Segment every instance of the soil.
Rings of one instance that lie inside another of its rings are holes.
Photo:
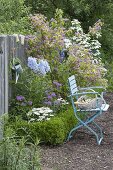
[[[113,93],[105,93],[105,98],[107,102],[110,106],[107,112],[103,112],[103,113],[98,119],[96,122],[101,126],[103,130],[104,138],[101,143],[101,145],[97,145],[96,141],[94,136],[86,132],[85,129],[81,129],[77,131],[76,132],[74,136],[70,141],[70,142],[64,144],[60,146],[55,147],[47,146],[41,146],[41,160],[42,170],[113,170]]]

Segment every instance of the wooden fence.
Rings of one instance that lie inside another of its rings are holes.
[[[3,114],[8,112],[8,100],[11,93],[11,88],[9,86],[9,78],[11,78],[11,75],[9,74],[10,68],[10,61],[14,58],[18,57],[22,62],[25,62],[25,54],[24,37],[22,35],[18,36],[19,35],[0,35],[0,117]],[[0,135],[1,137],[1,133],[0,131]]]

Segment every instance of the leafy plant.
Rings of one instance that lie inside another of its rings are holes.
[[[49,78],[47,74],[47,76],[43,76],[43,77],[36,74],[31,70],[29,68],[25,67],[23,72],[20,76],[18,83],[16,85],[14,81],[10,81],[11,86],[13,89],[13,96],[12,98],[13,100],[16,99],[16,96],[24,96],[27,102],[28,101],[32,101],[33,108],[34,107],[39,107],[43,106],[46,89],[47,91],[52,85],[51,86],[52,83],[50,79],[50,76]]]
[[[16,117],[17,116],[23,117],[22,118],[27,120],[27,116],[26,113],[31,109],[33,104],[32,101],[27,101],[24,96],[20,95],[16,96],[16,98],[11,100],[9,110],[9,119],[12,121],[14,121]]]
[[[32,32],[32,27],[29,21],[29,16],[28,18],[29,12],[29,7],[26,7],[24,4],[24,0],[20,0],[16,1],[17,0],[12,0],[6,1],[8,0],[4,0],[0,1],[0,33],[3,34],[10,34],[17,33],[24,34],[28,34]]]
[[[58,115],[54,116],[54,117],[47,121],[33,122],[28,123],[27,121],[21,120],[20,119],[11,125],[16,133],[17,134],[20,136],[29,136],[30,134],[31,138],[28,140],[34,139],[31,141],[35,141],[38,137],[40,139],[40,143],[42,143],[54,145],[58,145],[63,143],[66,139],[69,132],[72,127],[74,127],[77,122],[77,121],[74,115],[72,107],[68,106],[68,109],[65,111],[59,112]]]
[[[32,170],[30,169],[36,170],[40,170],[39,152],[38,143],[39,145],[39,140],[37,139],[35,143],[35,144],[27,142],[27,138],[23,137],[18,137],[10,126],[6,126],[6,122],[4,122],[5,124],[4,128],[5,128],[3,139],[0,142],[0,169],[7,170],[27,170]]]

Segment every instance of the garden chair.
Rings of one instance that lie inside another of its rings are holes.
[[[78,123],[70,132],[68,136],[67,141],[69,141],[72,136],[73,132],[74,132],[78,129],[82,127],[84,127],[88,129],[93,135],[95,135],[97,142],[97,143],[99,146],[103,138],[103,135],[101,127],[95,122],[95,118],[98,118],[102,113],[103,112],[108,110],[109,106],[106,102],[103,97],[103,91],[100,95],[100,93],[95,91],[94,89],[99,89],[104,88],[100,86],[98,87],[94,87],[78,88],[76,82],[75,76],[73,74],[72,76],[68,78],[69,87],[70,91],[70,93],[69,97],[70,97],[75,116],[78,121]],[[84,103],[86,102],[80,102],[84,95],[85,96],[87,95],[94,95],[95,97],[94,99],[90,100],[91,101]]]

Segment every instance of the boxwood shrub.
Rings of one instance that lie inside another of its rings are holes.
[[[40,142],[42,142],[46,144],[56,145],[61,144],[65,141],[70,130],[77,122],[77,121],[74,115],[73,110],[70,106],[69,107],[66,111],[62,112],[59,113],[59,114],[47,121],[37,122],[28,123],[27,121],[21,120],[16,121],[12,126],[15,130],[17,135],[22,136],[27,136],[34,141],[38,138],[39,138]]]

